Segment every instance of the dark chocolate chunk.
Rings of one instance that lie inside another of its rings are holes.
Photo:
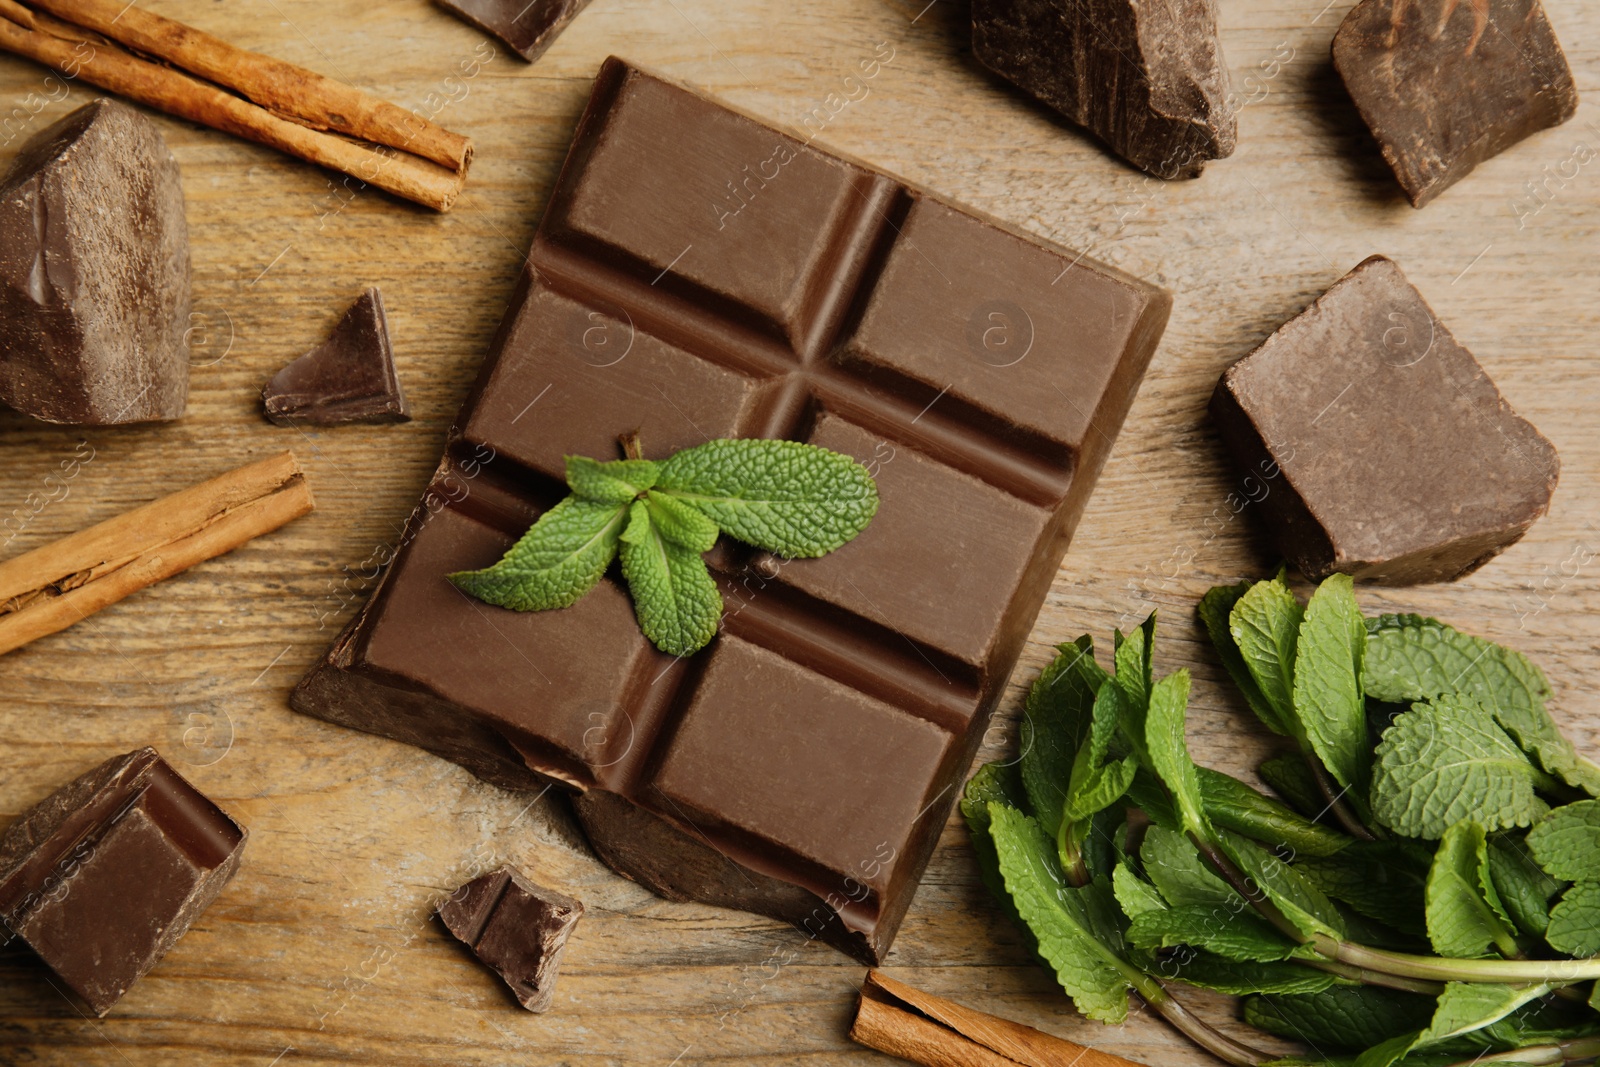
[[[1336,571],[1382,582],[1401,584],[1453,579],[1471,571],[1519,539],[1548,508],[1560,467],[1552,444],[1510,408],[1473,356],[1457,342],[1391,260],[1375,255],[1362,263],[1222,376],[1210,402],[1213,416],[1246,481],[1242,495],[1257,500],[1279,551],[1299,572],[1316,581]]]
[[[885,174],[830,155],[614,58],[605,64],[492,352],[452,432],[447,453],[378,592],[291,698],[297,710],[423,746],[501,784],[532,789],[551,777],[582,792],[576,808],[597,853],[617,870],[670,897],[706,901],[782,917],[868,960],[887,950],[1162,330],[1171,304],[1166,292],[954,206]],[[512,613],[465,597],[443,576],[494,562],[563,493],[564,454],[613,455],[619,434],[637,430],[650,457],[724,437],[779,437],[821,444],[867,463],[881,493],[878,514],[859,538],[821,559],[783,561],[724,544],[708,557],[727,604],[719,637],[686,661],[659,654],[642,634],[616,574],[562,611]]]
[[[154,124],[131,106],[99,98],[29,139],[0,183],[0,402],[46,422],[103,425],[174,419],[184,414],[188,390],[188,337],[191,303],[188,240],[179,168]]]
[[[135,981],[150,970],[212,902],[236,872],[248,833],[173,770],[151,747],[108,760],[60,789],[24,814],[0,838],[0,919],[99,1015],[105,1015]]]
[[[444,926],[505,981],[523,1007],[532,1012],[544,1012],[549,1008],[564,946],[585,909],[580,901],[531,882],[508,865],[464,884],[437,909]]]
[[[266,418],[281,425],[301,424],[330,425],[357,422],[385,423],[410,420],[394,365],[393,354],[381,292],[369,287],[346,312],[327,340],[279,370],[262,390]]]
[[[1486,160],[1536,132],[1565,122],[1577,111],[1577,93],[1565,56],[1538,0],[1363,0],[1345,17],[1333,41],[1333,63],[1411,203],[1419,209]]]
[[[1207,161],[1233,154],[1238,124],[1229,91],[1229,77],[1218,36],[1216,0],[1171,0],[1155,4],[1130,0],[972,0],[974,57],[994,72],[1097,135],[1119,155],[1150,174],[1166,179],[1198,177]]]
[[[499,40],[523,59],[532,62],[542,54],[562,31],[588,4],[591,0],[440,0],[441,5],[466,21]]]

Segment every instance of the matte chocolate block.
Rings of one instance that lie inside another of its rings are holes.
[[[192,787],[149,747],[107,761],[61,788],[24,814],[0,838],[0,919],[101,1017],[175,944],[236,873],[248,832]]]
[[[1278,550],[1299,572],[1317,581],[1336,571],[1392,584],[1450,580],[1475,569],[1516,541],[1547,510],[1560,468],[1554,448],[1532,425],[1515,414],[1469,351],[1458,343],[1392,261],[1376,255],[1363,262],[1221,377],[1211,401],[1211,412],[1240,470],[1266,495],[1258,503]]]
[[[591,0],[440,0],[441,5],[464,20],[497,39],[526,61],[533,62],[549,47],[561,32],[588,4]]]
[[[545,1012],[551,1005],[562,952],[585,908],[580,901],[533,883],[508,865],[464,884],[438,908],[438,914],[447,929],[505,981],[523,1007],[532,1012]]]
[[[410,418],[393,360],[393,353],[381,292],[370,287],[348,308],[328,339],[278,371],[262,390],[264,411],[270,421],[280,424],[334,425],[356,422],[384,423],[406,421]]]
[[[1412,205],[1420,208],[1468,174],[1474,167],[1532,134],[1567,121],[1577,111],[1577,93],[1568,63],[1538,0],[1363,0],[1346,16],[1334,38],[1332,61]]]
[[[178,167],[154,123],[132,107],[111,99],[96,99],[29,139],[0,183],[0,402],[43,421],[83,425],[104,425],[175,419],[183,415],[189,391],[190,264],[183,194]]]
[[[982,64],[1097,136],[1119,155],[1154,176],[1166,179],[1198,177],[1208,161],[1233,154],[1238,121],[1229,98],[1229,74],[1219,41],[1216,0],[1169,0],[1157,4],[1134,0],[972,0],[973,54]]]
[[[709,99],[612,58],[603,67],[506,318],[403,547],[370,602],[293,694],[297,710],[426,747],[503,786],[534,789],[553,777],[577,791],[576,808],[597,853],[616,869],[667,896],[745,908],[788,920],[868,960],[886,952],[1166,321],[1167,293],[792,138]],[[636,430],[651,458],[725,436],[804,440],[855,456],[873,471],[882,503],[861,536],[821,559],[782,560],[724,541],[709,556],[727,606],[718,638],[685,661],[659,654],[642,635],[616,574],[564,610],[516,614],[465,597],[443,575],[496,561],[539,514],[565,494],[563,455],[615,456],[619,435]]]

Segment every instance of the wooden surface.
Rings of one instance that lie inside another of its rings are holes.
[[[1553,677],[1556,713],[1587,751],[1600,749],[1599,383],[1600,311],[1600,9],[1589,0],[1546,0],[1585,99],[1575,119],[1496,158],[1420,213],[1407,207],[1328,65],[1329,41],[1350,0],[1221,0],[1225,51],[1243,99],[1238,152],[1192,183],[1162,184],[1132,171],[975,69],[964,41],[965,4],[940,0],[597,0],[532,68],[421,0],[143,0],[152,9],[374,91],[476,138],[478,159],[457,210],[442,218],[370,191],[352,196],[311,166],[158,116],[183,171],[193,245],[197,334],[189,416],[175,424],[84,432],[0,414],[0,520],[22,530],[1,552],[8,556],[288,445],[306,465],[320,508],[282,531],[128,599],[79,626],[0,659],[0,823],[103,757],[152,743],[252,830],[241,874],[175,949],[103,1020],[83,1019],[16,944],[0,952],[0,1064],[117,1065],[887,1063],[844,1037],[863,968],[787,927],[740,913],[663,901],[612,874],[589,854],[560,804],[503,794],[424,752],[292,714],[284,696],[358,604],[424,483],[498,319],[599,62],[613,51],[695,83],[784,124],[824,107],[822,141],[1175,290],[1172,322],[1015,676],[1028,682],[1058,641],[1164,613],[1157,667],[1197,671],[1190,737],[1203,761],[1238,772],[1263,749],[1197,638],[1191,605],[1214,582],[1264,574],[1271,564],[1251,515],[1229,509],[1230,480],[1203,406],[1219,372],[1369,253],[1394,255],[1451,329],[1560,452],[1564,467],[1553,510],[1516,549],[1454,586],[1360,594],[1367,609],[1420,609],[1528,651]],[[888,974],[936,993],[1155,1065],[1210,1062],[1147,1017],[1111,1029],[1080,1021],[977,887],[964,830],[951,822],[887,963]],[[507,859],[588,903],[549,1015],[530,1016],[428,918],[435,901],[477,864]],[[412,424],[315,432],[271,427],[258,414],[261,383],[322,337],[365,284],[383,287]],[[22,61],[0,56],[0,165],[32,131],[91,98]],[[1022,686],[1015,681],[982,758],[1007,752]],[[1535,216],[1517,217],[1525,187],[1575,160]],[[883,41],[894,60],[865,86],[844,80]],[[44,481],[65,459],[93,456],[67,484]],[[1202,1011],[1227,1018],[1227,1000],[1194,996]]]

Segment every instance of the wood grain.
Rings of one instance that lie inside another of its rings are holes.
[[[456,210],[441,217],[248,143],[156,116],[183,169],[196,275],[195,365],[189,415],[175,424],[77,432],[0,414],[0,554],[23,552],[244,461],[293,447],[319,500],[317,512],[0,660],[0,821],[107,755],[154,743],[253,832],[240,875],[190,933],[103,1021],[83,1019],[15,945],[0,952],[0,1064],[167,1065],[818,1064],[889,1063],[845,1038],[864,968],[782,926],[739,913],[665,902],[611,874],[588,853],[561,804],[515,798],[419,751],[292,714],[284,695],[360,602],[424,484],[497,321],[601,59],[613,52],[706,87],[780,123],[824,116],[821,141],[1175,290],[1173,321],[1037,625],[983,758],[1007,751],[1021,691],[1058,641],[1163,614],[1159,669],[1196,671],[1190,739],[1206,763],[1241,772],[1266,748],[1205,651],[1190,612],[1205,587],[1271,567],[1253,516],[1229,507],[1231,480],[1203,406],[1220,371],[1371,252],[1391,254],[1517,406],[1557,445],[1565,465],[1553,509],[1518,547],[1457,585],[1360,593],[1368,610],[1422,610],[1528,651],[1553,677],[1556,713],[1585,750],[1600,750],[1600,425],[1596,351],[1600,344],[1600,160],[1549,184],[1537,214],[1525,188],[1600,141],[1600,9],[1585,0],[1546,0],[1584,98],[1576,119],[1493,160],[1420,213],[1407,206],[1329,68],[1328,42],[1351,0],[1222,0],[1223,43],[1243,100],[1238,151],[1192,183],[1164,184],[1133,171],[973,67],[956,0],[597,0],[531,68],[423,0],[143,0],[141,6],[389,98],[475,139],[478,160]],[[1152,1065],[1210,1063],[1152,1018],[1109,1029],[1077,1018],[977,886],[964,830],[949,825],[885,969],[918,988]],[[590,909],[569,948],[552,1012],[530,1017],[427,916],[473,866],[504,860],[585,901]],[[262,381],[320,339],[364,285],[384,289],[400,371],[417,419],[405,425],[306,431],[269,426],[257,412]],[[11,57],[0,58],[0,165],[35,131],[94,95]],[[843,80],[882,41],[895,56],[862,94]],[[63,489],[44,479],[87,440],[94,456]],[[1186,998],[1213,1019],[1232,1017],[1225,997]]]

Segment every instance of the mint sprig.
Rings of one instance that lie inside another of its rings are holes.
[[[661,650],[676,657],[694,654],[715,636],[722,613],[722,598],[702,555],[713,547],[721,534],[787,558],[812,558],[827,554],[858,536],[875,515],[879,501],[876,485],[866,468],[848,456],[791,440],[716,439],[659,461],[643,459],[636,435],[623,440],[627,458],[608,462],[577,456],[566,457],[566,481],[573,493],[544,514],[498,563],[485,569],[453,573],[447,577],[460,589],[483,602],[517,611],[551,610],[569,606],[593,588],[618,556],[642,632]]]

